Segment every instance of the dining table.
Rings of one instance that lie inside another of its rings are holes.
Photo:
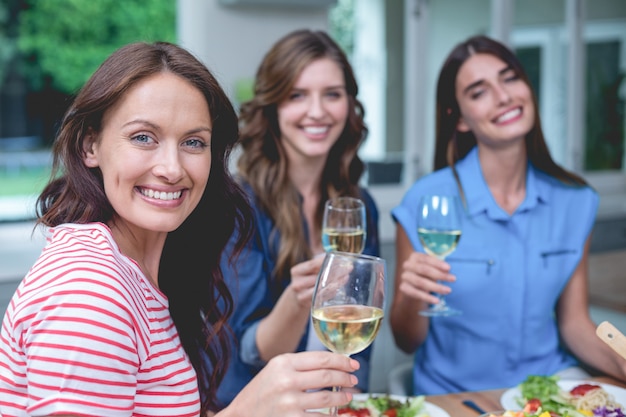
[[[452,417],[477,417],[480,413],[465,405],[463,401],[468,400],[472,401],[479,407],[486,411],[491,411],[502,410],[500,399],[502,395],[509,387],[505,388],[471,392],[462,392],[437,395],[429,395],[424,398],[428,402],[437,405],[448,413]],[[606,376],[595,376],[585,380],[614,385],[622,388],[626,388],[626,384],[613,378]]]

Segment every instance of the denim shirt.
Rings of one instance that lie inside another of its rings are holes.
[[[577,363],[561,344],[555,314],[555,307],[562,292],[582,258],[585,245],[593,226],[598,204],[598,195],[588,186],[568,186],[528,164],[525,199],[511,216],[496,204],[482,174],[476,147],[465,158],[456,164],[467,202],[462,221],[462,234],[456,250],[446,258],[457,281],[450,284],[452,291],[445,299],[449,305],[462,311],[462,316],[431,318],[427,338],[414,354],[414,394],[441,394],[449,392],[481,390],[516,386],[530,374],[552,374]],[[444,193],[459,195],[459,190],[449,167],[420,178],[406,193],[400,205],[392,209],[392,217],[403,227],[416,251],[424,252],[417,233],[417,201],[423,194]]]
[[[218,400],[224,405],[228,405],[243,388],[267,363],[261,359],[256,343],[256,332],[261,319],[268,315],[285,289],[290,284],[290,279],[276,279],[273,275],[281,236],[274,230],[275,224],[265,211],[259,205],[248,184],[244,184],[244,189],[249,195],[249,199],[254,211],[255,233],[249,244],[233,263],[229,265],[227,257],[232,253],[233,240],[228,244],[222,259],[222,266],[225,280],[234,298],[234,310],[229,323],[235,335],[230,353],[230,364],[224,379],[218,390]],[[380,256],[380,248],[378,232],[378,211],[372,196],[364,189],[360,189],[361,197],[365,204],[367,215],[366,243],[363,253],[376,256]],[[369,362],[372,346],[352,357],[360,362],[360,369],[355,373],[359,380],[357,387],[366,393],[369,383]],[[307,328],[296,351],[306,351],[309,327]],[[302,214],[302,226],[308,236],[308,226]]]

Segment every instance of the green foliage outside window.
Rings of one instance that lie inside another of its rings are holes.
[[[7,7],[0,6],[0,85],[1,85],[8,71],[8,65],[15,53],[15,43],[11,38],[9,32],[10,15],[9,10]]]
[[[22,72],[32,90],[37,91],[49,87],[67,94],[75,93],[109,54],[122,45],[135,41],[155,41],[160,40],[174,42],[176,38],[176,1],[169,0],[28,0],[19,15],[18,38],[18,47],[22,57]]]

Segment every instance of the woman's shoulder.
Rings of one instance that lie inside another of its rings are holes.
[[[376,208],[376,202],[370,191],[367,188],[363,187],[359,187],[359,192],[361,199],[365,202],[366,206],[368,206]]]
[[[91,223],[89,224],[66,224],[58,226],[49,230],[48,242],[24,281],[26,285],[40,288],[53,287],[57,290],[67,291],[71,289],[79,291],[97,288],[100,293],[111,291],[115,293],[134,291],[133,287],[140,287],[144,285],[139,278],[141,274],[138,267],[133,261],[122,254],[112,236],[109,228],[101,223]]]
[[[592,201],[598,200],[599,196],[596,190],[589,185],[570,184],[566,183],[559,179],[547,174],[540,170],[535,170],[536,177],[539,181],[540,186],[545,188],[549,193],[557,198],[567,198],[567,197]]]
[[[267,215],[262,208],[262,205],[259,200],[259,197],[252,184],[245,179],[240,175],[238,175],[234,178],[242,190],[247,202],[255,215],[264,217]]]
[[[110,229],[104,223],[88,223],[84,224],[66,223],[54,227],[46,228],[45,233],[47,242],[44,248],[44,253],[60,255],[71,253],[75,255],[81,254],[91,250],[98,251],[117,250],[117,245],[114,240]]]
[[[129,260],[126,264],[120,257],[116,246],[108,234],[108,229],[99,225],[71,225],[60,225],[50,230],[50,240],[18,288],[14,301],[16,314],[43,310],[52,311],[62,306],[73,306],[83,317],[100,312],[127,317],[132,307],[132,300],[145,293],[144,282],[137,278],[131,279],[131,275],[138,276],[137,269],[132,267]]]

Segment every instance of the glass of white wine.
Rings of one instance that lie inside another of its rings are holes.
[[[348,356],[360,352],[368,347],[374,340],[380,328],[384,313],[386,263],[383,258],[359,254],[333,251],[327,252],[317,279],[312,301],[312,318],[313,326],[318,337],[329,350]],[[331,415],[337,416],[337,408],[331,410]],[[333,390],[340,389],[334,386]]]
[[[419,239],[426,253],[443,260],[456,249],[461,236],[461,217],[460,212],[461,208],[457,197],[453,195],[429,195],[421,197],[417,221]],[[449,316],[461,314],[461,311],[450,307],[441,295],[439,297],[439,302],[430,306],[427,310],[419,311],[422,316]]]
[[[322,244],[326,252],[335,251],[356,253],[360,253],[364,250],[366,235],[366,212],[364,204],[360,199],[349,197],[336,197],[338,198],[329,199],[325,204],[322,228]]]

